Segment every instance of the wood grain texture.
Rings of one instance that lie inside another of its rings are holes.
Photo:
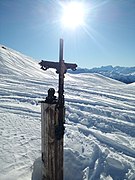
[[[61,140],[57,140],[55,136],[55,126],[58,125],[58,109],[56,108],[56,104],[53,104],[41,103],[41,142],[42,160],[42,180],[63,180],[63,137]]]

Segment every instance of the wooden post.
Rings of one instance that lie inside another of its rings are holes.
[[[63,138],[62,138],[59,140],[56,139],[55,132],[55,128],[58,124],[58,113],[57,104],[50,104],[43,102],[41,104],[41,136],[42,140],[41,144],[42,154],[42,180],[63,180]]]

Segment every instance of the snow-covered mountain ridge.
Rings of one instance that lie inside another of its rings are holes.
[[[89,69],[85,68],[78,68],[77,71],[73,72],[69,71],[71,73],[76,73],[74,74],[81,73],[96,73],[101,74],[107,77],[109,77],[113,79],[115,79],[128,84],[131,83],[135,82],[135,67],[126,67],[114,66],[116,67],[110,66],[101,66],[103,67]]]
[[[66,122],[65,126],[66,128],[64,138],[64,168],[65,180],[134,180],[135,178],[135,92],[135,84],[133,83],[128,85],[123,83],[98,74],[87,73],[79,74],[70,74],[66,73],[65,78]],[[4,49],[1,45],[0,50],[0,123],[0,179],[5,180],[30,180],[33,169],[33,164],[36,159],[41,156],[41,147],[40,104],[37,102],[46,98],[47,91],[50,87],[54,87],[57,91],[58,81],[58,77],[54,70],[41,71],[38,63],[31,58],[28,57],[8,48]],[[39,174],[40,176],[40,170],[38,170]]]

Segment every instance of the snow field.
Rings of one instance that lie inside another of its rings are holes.
[[[128,85],[105,77],[101,75],[85,73],[87,74],[65,74],[66,123],[65,126],[66,127],[64,139],[64,162],[65,180],[99,180],[135,180],[135,96],[134,85]],[[40,164],[41,146],[40,107],[39,100],[44,100],[47,95],[47,91],[50,87],[54,87],[57,92],[58,78],[54,70],[41,71],[39,65],[33,60],[28,57],[10,49],[6,49],[0,48],[0,105],[0,175],[0,179],[5,180],[26,180],[31,179],[33,168]],[[40,175],[39,169],[37,170]]]

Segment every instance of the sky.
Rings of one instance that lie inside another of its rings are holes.
[[[63,27],[60,20],[62,13],[62,6],[60,4],[71,0],[23,0],[0,0],[0,44],[1,44],[18,51],[24,54],[32,57],[38,61],[45,60],[58,61],[59,57],[59,39],[64,38],[64,60],[67,62],[77,63],[78,66],[84,68],[88,68],[111,65],[116,66],[127,66],[125,67],[135,66],[135,0],[81,0],[85,5],[86,14],[85,15],[85,27],[81,26],[74,30]]]

